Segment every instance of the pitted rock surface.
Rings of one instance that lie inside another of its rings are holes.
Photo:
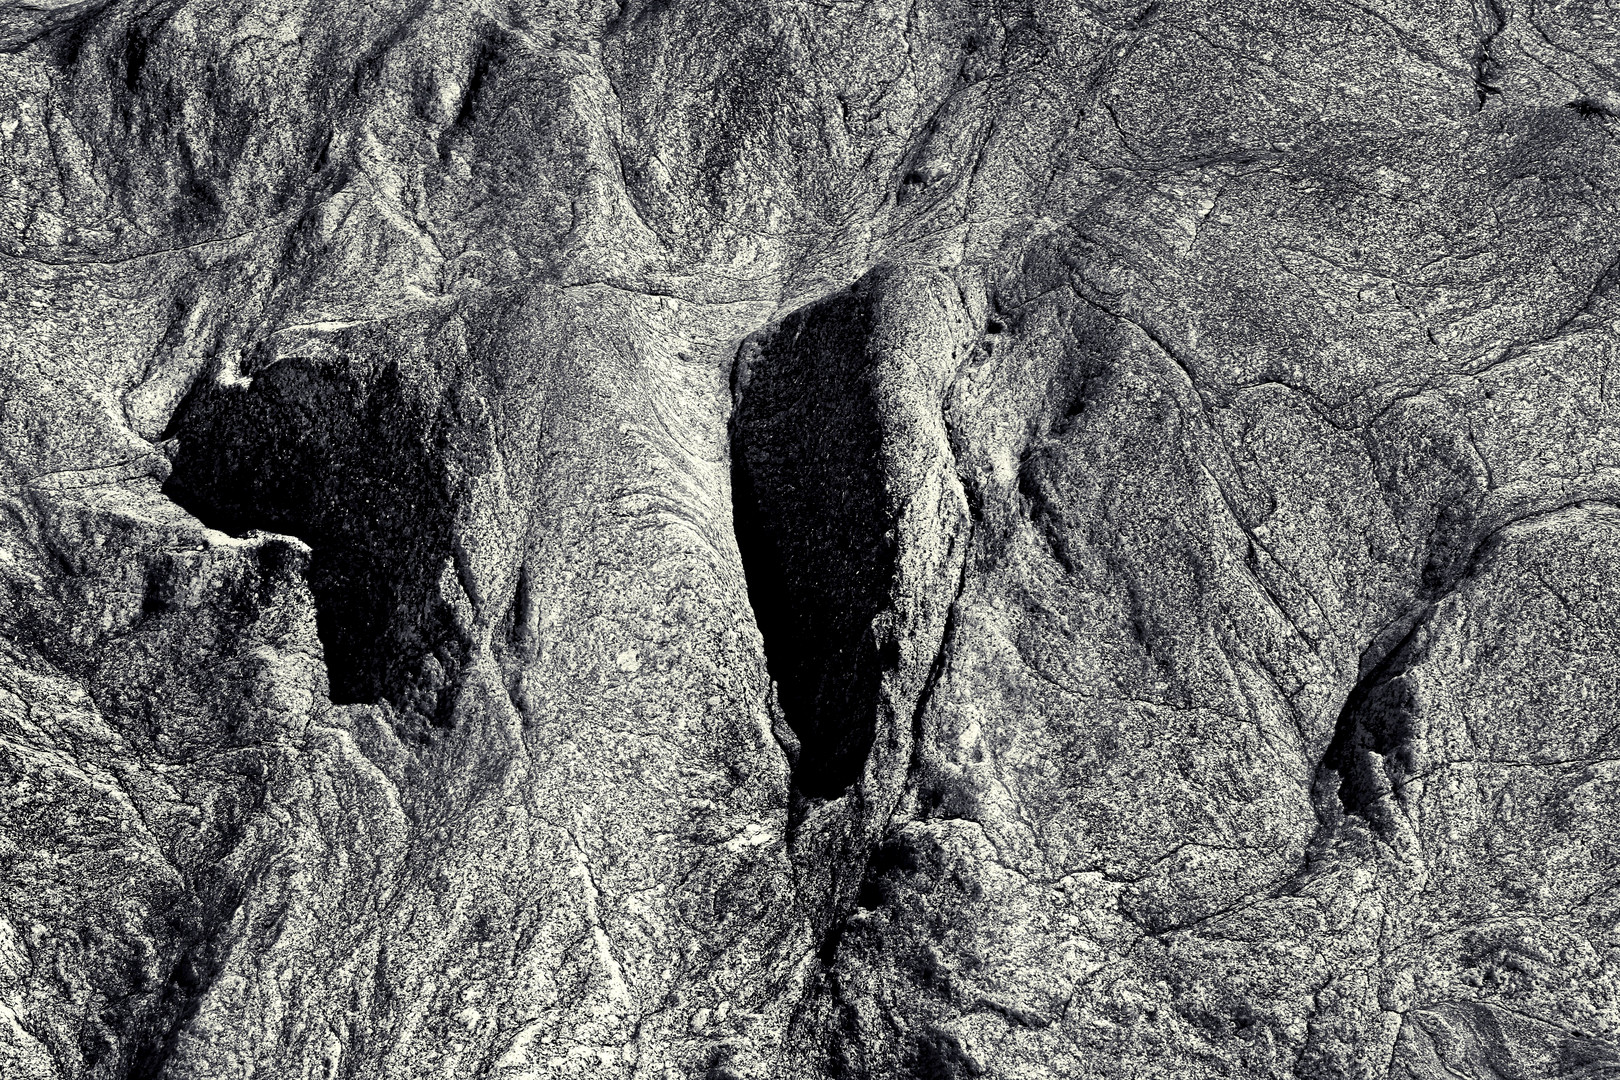
[[[1620,22],[1612,4],[1514,0],[1098,0],[579,0],[0,0],[0,1079],[21,1080],[1284,1078],[1528,1080],[1620,1076]]]

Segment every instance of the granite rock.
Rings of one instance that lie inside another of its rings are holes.
[[[768,0],[748,5],[675,0],[0,0],[0,1076],[7,1080],[1148,1078],[1491,1080],[1620,1076],[1620,117],[1620,8],[1570,0],[1132,0]]]

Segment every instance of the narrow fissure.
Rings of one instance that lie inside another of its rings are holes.
[[[129,1080],[158,1080],[173,1057],[180,1035],[199,1012],[203,997],[218,975],[222,962],[216,954],[218,936],[228,920],[216,917],[207,934],[196,929],[188,936],[158,998],[136,1030],[136,1036],[128,1047],[128,1065],[125,1074]],[[93,1067],[95,1062],[87,1052],[86,1063]]]
[[[1423,630],[1420,622],[1352,688],[1338,718],[1335,733],[1317,773],[1316,792],[1317,803],[1335,799],[1343,814],[1364,819],[1381,838],[1392,840],[1396,827],[1397,803],[1403,792],[1405,778],[1416,772],[1411,752],[1417,733],[1418,706],[1407,674],[1421,657]]]
[[[734,523],[749,594],[784,717],[800,743],[793,774],[795,791],[810,799],[833,799],[860,779],[875,736],[879,684],[884,667],[897,659],[875,641],[871,624],[886,602],[893,565],[893,539],[886,529],[880,451],[880,425],[865,366],[870,317],[868,296],[859,290],[832,298],[789,318],[764,341],[749,367],[730,426]]]

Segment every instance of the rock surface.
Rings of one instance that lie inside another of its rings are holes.
[[[1095,0],[578,0],[0,0],[0,1076],[6,1080],[496,1078],[1592,1078],[1620,1076],[1620,33],[1620,7],[1572,0]]]

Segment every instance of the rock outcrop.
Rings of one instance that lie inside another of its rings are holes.
[[[1561,0],[1224,2],[523,0],[0,0],[0,1076],[7,1080],[535,1078],[1531,1078],[1620,1076],[1620,191],[1620,12]]]

